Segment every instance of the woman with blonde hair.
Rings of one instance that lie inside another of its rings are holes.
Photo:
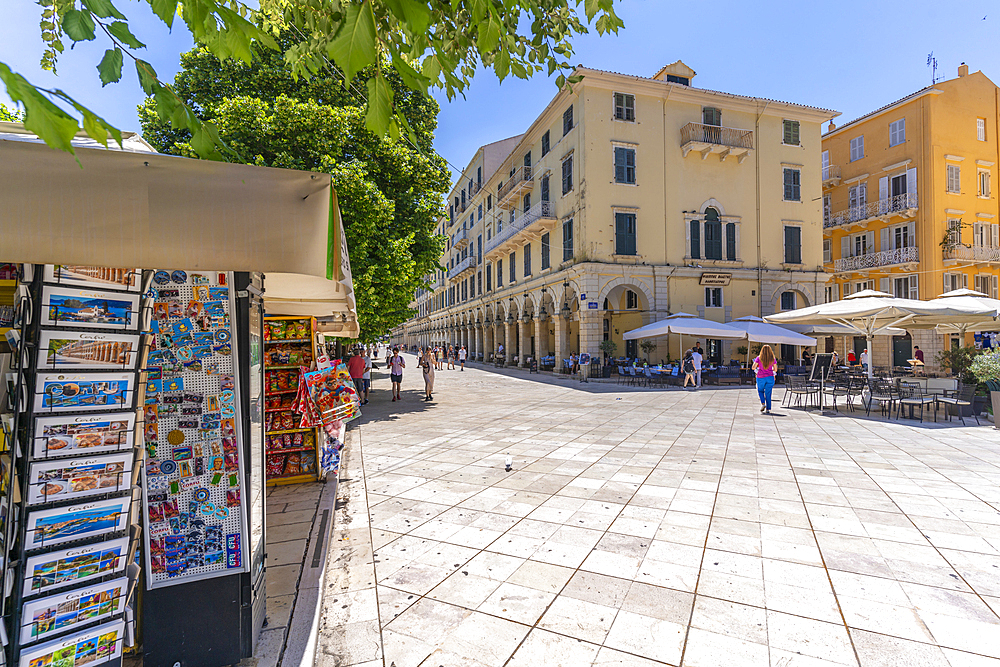
[[[769,345],[765,344],[761,349],[758,356],[753,361],[753,368],[756,375],[757,389],[761,404],[760,412],[770,414],[772,392],[775,382],[775,375],[777,368],[777,364],[773,350]]]
[[[431,401],[435,376],[435,370],[434,366],[435,362],[433,354],[429,348],[424,354],[421,360],[421,364],[423,371],[423,376],[425,384],[425,401]]]

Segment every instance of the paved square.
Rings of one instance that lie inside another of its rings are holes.
[[[435,402],[424,403],[420,373],[407,369],[402,403],[390,403],[387,377],[376,373],[376,392],[346,453],[330,554],[317,663],[325,666],[437,667],[627,665],[817,667],[834,665],[952,667],[1000,665],[1000,433],[990,425],[948,426],[775,408],[775,416],[760,415],[755,391],[748,388],[651,391],[471,368],[437,373]],[[503,470],[507,453],[514,458],[513,472]]]

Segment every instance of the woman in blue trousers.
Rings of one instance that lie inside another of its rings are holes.
[[[758,392],[761,404],[760,412],[770,414],[772,392],[775,382],[775,377],[777,365],[774,353],[771,347],[765,344],[761,349],[759,354],[753,361],[753,368],[755,372]]]

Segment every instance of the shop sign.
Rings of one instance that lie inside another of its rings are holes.
[[[728,286],[730,283],[732,274],[728,273],[706,273],[701,273],[700,281],[700,285],[705,286]]]

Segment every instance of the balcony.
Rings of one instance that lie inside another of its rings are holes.
[[[521,243],[533,240],[555,227],[556,221],[553,202],[545,201],[536,204],[527,211],[521,214],[512,222],[506,223],[504,227],[486,243],[485,253],[488,259],[493,255],[501,255],[508,251],[515,237]]]
[[[991,263],[1000,263],[1000,247],[993,247],[973,245],[958,245],[952,248],[946,248],[944,251],[944,260],[956,260]]]
[[[449,280],[454,280],[460,278],[464,274],[475,270],[476,264],[476,257],[471,255],[456,264],[453,268],[449,270],[448,275]]]
[[[839,185],[841,181],[841,167],[838,165],[829,165],[822,168],[822,187],[833,187]]]
[[[753,131],[698,123],[689,123],[681,128],[681,146],[684,158],[692,151],[700,153],[703,160],[712,154],[718,154],[721,161],[725,161],[727,157],[732,156],[736,157],[738,163],[742,163],[753,150]]]
[[[865,272],[873,269],[891,267],[910,264],[915,264],[919,261],[918,248],[913,246],[899,248],[838,259],[834,261],[834,269],[836,273],[855,272]]]
[[[452,237],[452,247],[459,250],[461,249],[469,244],[469,237],[468,230],[463,228],[463,229],[457,231]]]
[[[533,176],[532,167],[528,166],[523,166],[516,169],[514,173],[502,186],[498,191],[497,200],[497,205],[502,206],[511,199],[524,192],[529,191],[533,188]]]
[[[887,220],[893,216],[898,216],[904,218],[910,218],[916,215],[918,207],[918,198],[917,193],[904,193],[895,196],[852,207],[829,216],[824,222],[824,228],[838,227],[844,225],[850,226],[855,225],[864,228],[872,220],[881,218]]]

